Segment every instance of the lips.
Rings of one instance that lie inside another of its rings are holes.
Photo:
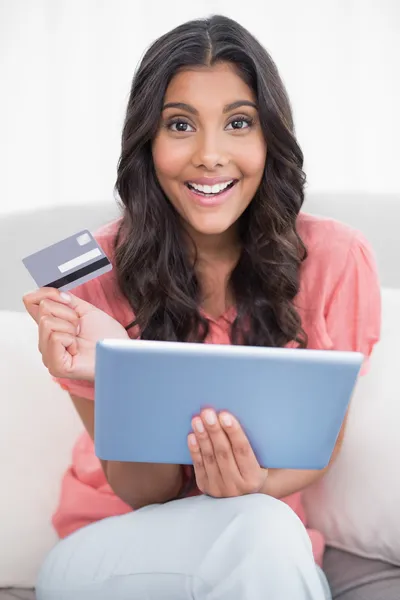
[[[195,180],[191,180],[185,183],[186,187],[193,192],[199,195],[203,196],[207,198],[217,196],[230,189],[236,184],[238,180],[234,178],[219,177],[217,178],[199,178]]]
[[[216,184],[213,186],[201,186],[201,188],[203,189],[197,189],[190,183],[185,184],[185,188],[187,189],[188,197],[197,205],[204,208],[214,208],[223,204],[228,200],[233,192],[233,189],[238,182],[238,180],[226,180],[225,184]],[[215,192],[211,191],[209,194],[209,190],[215,190]],[[195,187],[200,188],[199,184]]]
[[[204,177],[196,178],[189,180],[188,180],[184,183],[188,184],[187,183],[191,184],[192,183],[200,185],[214,185],[233,181],[237,181],[237,178],[233,177],[225,176],[220,176],[218,177]]]
[[[189,189],[199,194],[206,196],[215,196],[221,193],[230,188],[235,184],[233,180],[227,182],[218,184],[210,185],[203,185],[192,183],[188,183],[186,184]]]

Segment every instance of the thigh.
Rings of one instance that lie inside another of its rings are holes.
[[[261,495],[251,495],[246,497],[217,500],[204,496],[189,498],[160,505],[153,505],[128,514],[103,520],[78,531],[59,543],[50,553],[39,575],[37,586],[37,600],[105,600],[111,598],[122,600],[140,600],[144,598],[162,600],[186,600],[190,598],[243,598],[259,596],[247,593],[247,588],[264,589],[269,586],[282,588],[281,572],[284,565],[294,570],[293,576],[284,581],[286,586],[292,585],[296,578],[303,581],[302,589],[314,590],[306,595],[300,593],[299,598],[319,598],[323,595],[312,555],[310,540],[303,525],[290,508],[275,499]],[[217,590],[214,596],[210,590]]]
[[[332,591],[333,600],[400,600],[400,568],[381,561],[362,558],[349,553],[331,548],[327,548],[324,559],[324,569]]]
[[[193,572],[202,554],[202,548],[207,542],[208,527],[204,527],[204,507],[211,499],[201,496],[167,503],[162,505],[155,504],[121,516],[107,518],[79,530],[58,543],[48,556],[39,574],[36,588],[38,600],[108,600],[113,597],[123,600],[133,600],[145,598],[160,598],[161,588],[163,600],[184,600],[191,597],[189,587],[193,582]],[[201,532],[198,526],[202,520],[203,524]]]

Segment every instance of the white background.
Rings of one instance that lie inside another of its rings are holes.
[[[297,134],[306,158],[309,191],[400,193],[400,0],[202,0],[193,3],[181,0],[0,0],[0,214],[38,207],[112,199],[120,144],[120,134],[133,73],[147,46],[160,34],[188,19],[219,12],[235,18],[256,35],[272,55],[287,86],[294,110]]]

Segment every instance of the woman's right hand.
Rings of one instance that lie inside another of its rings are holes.
[[[25,308],[39,326],[39,350],[42,355],[43,362],[52,376],[66,378],[94,381],[95,369],[95,354],[96,342],[105,338],[111,338],[130,339],[124,327],[109,315],[85,301],[69,293],[65,294],[53,288],[41,288],[33,292],[26,294],[23,298]]]

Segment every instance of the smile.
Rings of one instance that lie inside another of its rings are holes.
[[[237,183],[237,180],[232,179],[227,181],[212,185],[203,185],[192,182],[185,183],[186,186],[192,191],[202,196],[209,197],[214,197],[219,195],[231,188]]]
[[[226,203],[234,192],[235,187],[239,180],[237,179],[225,179],[227,180],[217,182],[212,185],[205,183],[186,182],[185,185],[189,199],[197,206],[205,209],[214,209]]]

